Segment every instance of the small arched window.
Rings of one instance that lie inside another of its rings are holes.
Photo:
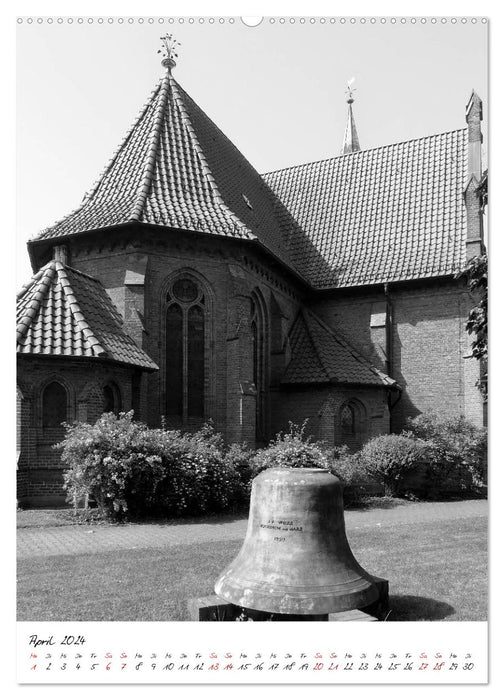
[[[103,401],[102,412],[107,413],[111,412],[117,414],[121,411],[121,402],[120,393],[117,387],[114,383],[110,382],[103,387]]]
[[[340,420],[341,424],[342,432],[345,435],[353,436],[355,433],[355,414],[354,410],[351,405],[347,404],[342,407]]]
[[[63,385],[56,381],[47,385],[43,391],[42,400],[42,424],[44,428],[60,428],[62,423],[67,420],[67,393]]]
[[[344,403],[336,416],[335,435],[335,443],[339,445],[347,445],[352,452],[360,450],[367,438],[367,432],[364,406],[356,400],[353,399]]]
[[[166,369],[166,415],[185,422],[193,418],[203,418],[205,411],[204,401],[205,397],[205,297],[202,289],[196,281],[189,277],[181,277],[173,282],[168,292],[166,300],[166,351],[165,355]]]

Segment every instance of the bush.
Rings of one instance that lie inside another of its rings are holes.
[[[289,432],[279,433],[269,446],[256,452],[251,461],[253,477],[268,468],[314,468],[329,469],[331,466],[330,453],[320,444],[312,442],[310,436],[306,437],[304,433],[306,425],[306,420],[301,427],[289,422]]]
[[[78,497],[87,494],[95,499],[100,510],[105,515],[118,515],[128,510],[127,494],[140,489],[152,488],[156,481],[162,477],[161,458],[152,449],[143,424],[132,422],[132,414],[122,414],[118,417],[111,413],[104,414],[94,425],[79,423],[66,427],[67,431],[64,439],[57,447],[62,448],[62,461],[69,467],[64,476],[64,483],[69,498]]]
[[[59,446],[63,448],[62,459],[68,468],[65,474],[65,487],[70,498],[87,494],[93,497],[103,515],[119,518],[127,513],[134,516],[161,515],[166,517],[217,512],[243,500],[245,488],[240,474],[235,467],[233,453],[225,453],[221,436],[208,426],[193,434],[185,434],[175,430],[152,429],[133,421],[133,412],[117,416],[111,413],[102,415],[93,426],[82,422],[68,427],[65,438]]]
[[[442,418],[432,413],[425,413],[407,421],[407,429],[403,434],[407,436],[423,440],[430,446],[427,480],[427,497],[436,498],[454,494],[477,493],[481,491],[486,478],[487,436],[486,429],[476,427],[463,416]]]
[[[253,470],[252,459],[254,455],[254,451],[245,444],[232,443],[225,454],[225,464],[234,471],[238,480],[235,496],[235,502],[237,506],[248,504],[253,476]]]
[[[365,470],[363,462],[359,458],[359,454],[351,454],[347,445],[335,447],[333,452],[334,460],[331,468],[331,472],[342,481],[344,487],[343,494],[345,506],[351,505],[355,506],[365,503],[369,496],[382,493],[382,486]]]
[[[376,479],[383,483],[386,496],[396,496],[400,494],[401,482],[407,473],[417,468],[427,459],[429,446],[422,440],[416,439],[402,435],[391,434],[375,437],[366,443],[357,457],[362,469],[371,477]]]
[[[210,426],[206,426],[194,434],[182,434],[177,431],[159,431],[162,443],[162,455],[165,468],[163,479],[157,484],[152,498],[151,511],[158,515],[192,515],[222,511],[241,499],[242,489],[239,476],[230,460],[226,460],[221,436],[215,433]]]

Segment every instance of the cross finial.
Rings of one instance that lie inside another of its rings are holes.
[[[348,81],[347,82],[347,87],[346,91],[347,97],[347,103],[351,105],[354,101],[353,94],[355,92],[356,88],[352,88],[352,84],[355,82],[355,78],[353,77]]]
[[[175,49],[182,44],[175,40],[172,34],[167,34],[161,37],[163,44],[163,48],[157,51],[163,55],[162,66],[170,70],[176,66],[175,58],[178,58],[178,54]]]

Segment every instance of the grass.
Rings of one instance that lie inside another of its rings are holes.
[[[117,551],[90,555],[58,556],[20,560],[18,564],[18,620],[153,620],[188,620],[187,599],[212,594],[214,581],[239,550],[242,541],[232,541],[127,551]],[[380,527],[363,527],[347,533],[352,550],[360,564],[371,573],[388,579],[390,583],[390,620],[487,620],[487,559],[486,555],[487,529],[486,517],[469,517],[430,523],[391,525]]]
[[[89,509],[78,509],[74,512],[73,508],[61,508],[57,509],[27,509],[29,510],[18,509],[17,514],[17,528],[34,528],[54,527],[92,523],[96,525],[105,524],[109,524],[99,519],[100,518],[97,510]]]

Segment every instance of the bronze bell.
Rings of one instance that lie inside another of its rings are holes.
[[[253,479],[247,533],[240,552],[231,564],[221,575],[215,585],[215,593],[227,601],[243,608],[287,615],[317,615],[365,607],[377,600],[379,594],[372,577],[358,564],[351,551],[345,533],[342,485],[338,478],[324,469],[286,468],[269,468]]]

